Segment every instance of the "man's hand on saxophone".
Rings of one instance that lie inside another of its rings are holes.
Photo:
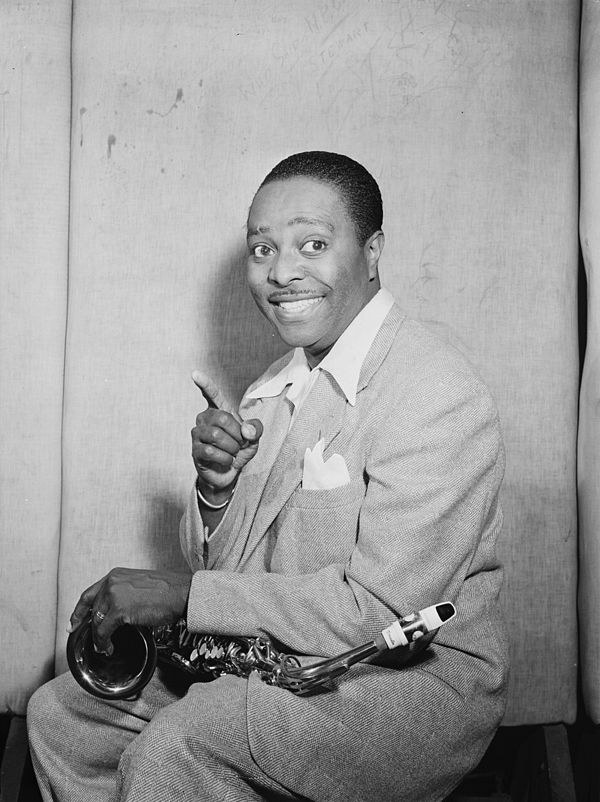
[[[94,646],[98,652],[109,655],[114,651],[111,637],[115,630],[123,624],[157,626],[174,623],[185,616],[192,575],[187,571],[137,569],[116,567],[83,592],[70,618],[69,631],[73,631],[91,615]]]

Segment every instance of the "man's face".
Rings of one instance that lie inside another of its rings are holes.
[[[248,279],[250,288],[258,307],[288,345],[304,347],[310,366],[318,364],[358,313],[378,291],[377,263],[383,244],[382,232],[371,236],[363,246],[359,245],[353,224],[349,217],[343,200],[336,190],[327,183],[309,178],[297,177],[273,182],[259,190],[252,204],[248,219]]]

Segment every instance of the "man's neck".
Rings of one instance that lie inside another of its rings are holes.
[[[307,348],[304,348],[305,357],[311,370],[318,366],[332,349],[337,341],[337,338],[333,343],[317,352],[311,351]],[[381,287],[378,276],[368,284],[366,300],[358,311],[353,319],[359,314],[375,296]],[[350,321],[349,325],[354,321]],[[344,333],[342,331],[339,336]]]

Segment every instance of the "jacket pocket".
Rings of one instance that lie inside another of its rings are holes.
[[[335,563],[346,563],[355,547],[357,538],[359,514],[365,491],[363,483],[359,482],[329,490],[297,490],[288,501],[272,525],[271,534],[273,549],[271,553],[270,571],[296,574],[311,573]]]
[[[355,480],[345,485],[329,489],[317,489],[317,490],[298,488],[292,495],[285,506],[289,508],[312,509],[326,509],[345,506],[360,505],[365,495],[365,483]]]

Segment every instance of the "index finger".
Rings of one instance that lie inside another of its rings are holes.
[[[231,414],[238,422],[242,422],[236,410],[226,397],[217,384],[206,374],[201,371],[196,370],[192,372],[192,378],[197,387],[200,389],[210,408],[220,409]]]
[[[89,614],[94,601],[105,579],[102,578],[84,591],[81,595],[71,616],[69,626],[67,630],[69,632],[75,629]]]

